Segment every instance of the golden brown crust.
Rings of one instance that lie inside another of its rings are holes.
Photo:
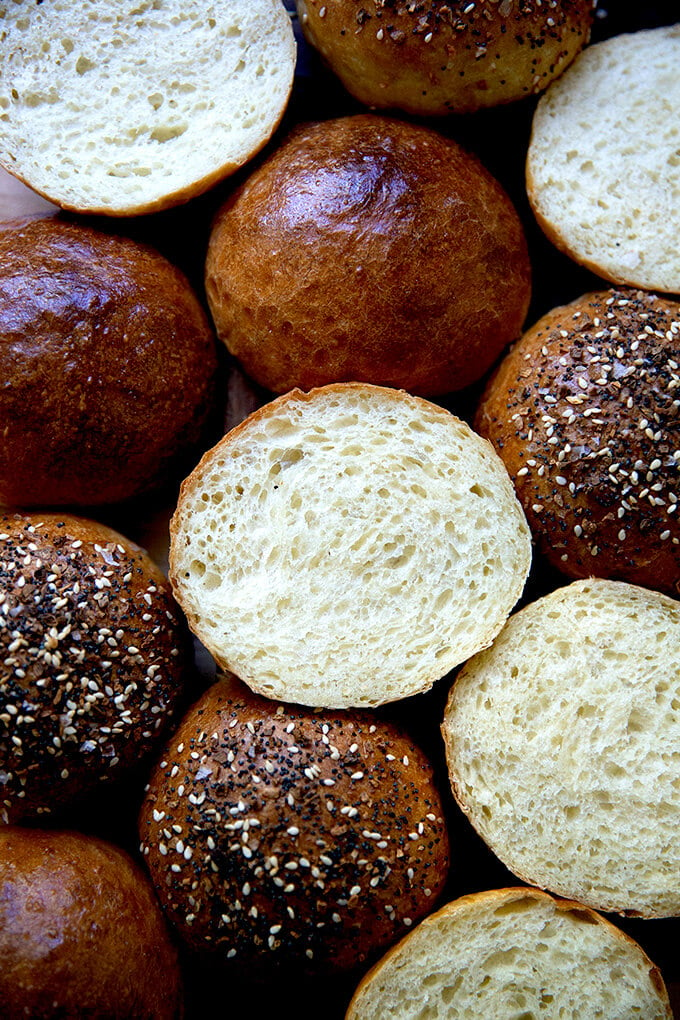
[[[197,441],[211,401],[216,361],[215,342],[206,316],[184,276],[157,252],[138,243],[52,218],[7,225],[0,232],[0,370],[5,384],[0,391],[0,501],[10,505],[90,505],[120,501],[164,481],[171,464]]]
[[[182,1015],[181,980],[177,956],[147,878],[122,850],[81,834],[6,827],[0,830],[0,999],[4,1020],[86,1017],[113,1020],[175,1020]]]
[[[184,941],[200,953],[262,973],[280,967],[319,974],[352,968],[383,950],[432,908],[443,888],[448,868],[448,837],[430,765],[419,749],[397,728],[368,713],[323,712],[269,702],[231,678],[215,684],[187,715],[153,774],[140,819],[142,849],[161,903]]]
[[[305,38],[316,47],[353,96],[376,109],[394,107],[414,114],[435,115],[468,112],[509,102],[540,92],[567,67],[588,40],[593,17],[593,0],[479,0],[472,4],[465,0],[378,0],[296,0]]]
[[[512,477],[538,546],[551,563],[572,578],[597,576],[623,580],[678,596],[680,589],[680,423],[680,304],[644,292],[622,289],[589,294],[544,316],[513,348],[490,381],[477,411],[474,428],[493,442]]]
[[[299,127],[239,189],[217,215],[210,241],[206,269],[206,290],[218,334],[252,378],[276,393],[346,380],[362,380],[432,396],[464,387],[481,376],[522,327],[530,295],[530,269],[523,229],[508,196],[481,164],[452,141],[424,127],[367,114]]]
[[[38,513],[0,515],[0,703],[0,822],[49,815],[88,791],[127,772],[155,748],[178,709],[183,692],[187,653],[185,630],[166,579],[143,551],[110,528],[82,518]]]

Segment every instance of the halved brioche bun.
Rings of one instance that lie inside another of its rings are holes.
[[[531,888],[508,888],[463,896],[424,920],[377,964],[360,983],[346,1015],[347,1020],[479,1020],[483,1017],[504,1020],[542,1016],[573,1020],[638,1017],[642,1020],[671,1020],[672,1014],[662,976],[637,943],[600,916],[577,902],[557,899]]]
[[[294,391],[264,406],[209,451],[183,485],[171,528],[170,572],[174,589],[192,628],[220,664],[265,696],[317,706],[375,705],[424,691],[456,665],[491,642],[522,592],[530,563],[530,535],[506,471],[490,444],[443,408],[397,390],[347,382],[307,392]]]
[[[599,909],[647,917],[680,915],[680,713],[680,603],[661,594],[620,582],[594,579],[574,582],[533,603],[512,617],[491,648],[472,659],[461,671],[449,697],[442,728],[453,792],[476,829],[506,866],[523,880]]]
[[[190,0],[128,0],[112,5],[102,0],[53,0],[46,4],[12,4],[4,9],[0,32],[0,164],[59,206],[81,212],[127,215],[152,212],[183,202],[213,185],[250,159],[270,137],[283,114],[292,85],[296,51],[290,20],[280,0],[226,0],[208,4]]]

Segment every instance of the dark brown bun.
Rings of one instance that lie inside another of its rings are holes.
[[[153,774],[140,817],[141,848],[161,902],[183,941],[198,953],[261,975],[283,966],[287,974],[308,971],[316,975],[345,971],[382,952],[434,907],[447,877],[449,855],[447,833],[431,767],[420,750],[395,726],[367,712],[318,711],[263,700],[233,679],[218,681],[188,713]]]
[[[10,505],[92,505],[121,501],[163,481],[171,464],[197,440],[210,402],[216,362],[215,343],[207,317],[183,275],[155,250],[134,242],[50,217],[6,226],[0,230],[0,411],[0,501]]]
[[[567,67],[588,40],[593,17],[594,0],[520,0],[477,0],[476,4],[461,0],[364,0],[360,6],[353,0],[296,0],[300,21],[306,39],[315,46],[352,95],[370,106],[379,108],[394,107],[418,115],[440,115],[472,111],[512,101],[540,92]]]
[[[508,343],[520,334],[530,297],[530,269],[523,229],[508,196],[480,163],[451,140],[427,128],[373,115],[360,115],[299,127],[243,185],[218,214],[210,240],[206,270],[207,295],[218,334],[253,379],[272,391],[285,392],[297,386],[306,389],[338,381],[363,381],[401,388],[423,395],[441,394],[464,387],[481,376]]]
[[[106,781],[122,776],[155,748],[164,736],[183,695],[186,643],[184,626],[164,575],[141,549],[106,526],[75,517],[37,513],[0,515],[0,734],[0,822],[46,816]]]
[[[596,576],[622,580],[679,596],[680,588],[680,304],[645,292],[624,289],[588,294],[547,314],[517,343],[491,379],[477,411],[474,427],[494,444],[510,472],[539,548],[551,563],[573,579]]]
[[[181,981],[177,955],[151,887],[144,873],[123,851],[100,840],[77,833],[0,827],[0,1000],[3,1020],[41,1020],[82,1017],[105,1020],[175,1020],[183,1015]]]

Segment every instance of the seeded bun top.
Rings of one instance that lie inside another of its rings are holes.
[[[680,587],[680,304],[641,291],[611,290],[586,295],[547,314],[518,342],[491,379],[477,411],[474,428],[493,442],[510,473],[540,549],[552,564],[571,577],[598,576],[616,578],[679,595]]]

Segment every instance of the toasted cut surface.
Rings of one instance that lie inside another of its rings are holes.
[[[450,695],[443,726],[449,770],[454,793],[477,830],[507,867],[526,881],[603,910],[650,917],[680,914],[680,715],[680,603],[664,595],[621,582],[593,579],[573,582],[526,607],[509,621],[492,648],[467,662]]]
[[[592,911],[575,902],[557,900],[534,889],[518,888],[488,891],[460,898],[426,919],[381,960],[362,981],[347,1011],[347,1020],[478,1020],[483,1017],[505,1020],[542,1017],[578,1020],[616,1020],[635,1017],[656,1020],[673,1016],[661,975],[636,942]]]
[[[269,139],[283,112],[291,90],[296,50],[290,20],[279,0],[228,0],[205,4],[192,0],[125,0],[114,5],[100,0],[51,0],[46,4],[19,3],[4,5],[0,25],[0,163],[46,197],[68,209],[119,215],[148,212],[171,206],[200,193],[247,161]]]
[[[557,246],[604,278],[649,289],[680,292],[680,257],[676,238],[680,229],[680,136],[676,114],[680,101],[680,25],[618,36],[584,50],[562,77],[552,84],[536,109],[527,163],[528,194],[539,223]]]
[[[530,563],[530,534],[505,469],[490,445],[450,413],[422,399],[392,389],[348,383],[288,394],[263,407],[211,449],[183,485],[171,528],[170,570],[175,591],[193,629],[221,665],[266,696],[318,706],[341,707],[379,704],[420,692],[494,638],[521,593]]]

